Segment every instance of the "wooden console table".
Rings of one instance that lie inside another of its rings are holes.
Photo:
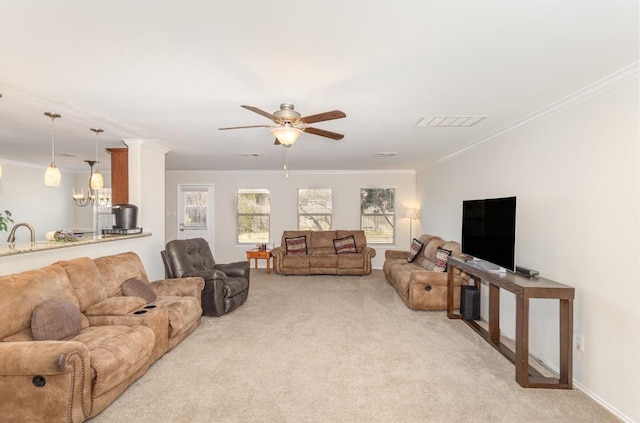
[[[271,250],[252,249],[246,252],[247,258],[249,262],[254,259],[256,270],[258,267],[258,259],[266,259],[266,273],[270,275]]]
[[[491,345],[514,364],[516,381],[524,388],[549,388],[572,389],[572,353],[574,288],[543,278],[531,278],[510,272],[504,273],[492,273],[474,264],[471,258],[449,257],[448,264],[447,314],[450,319],[462,319],[461,315],[454,312],[453,306],[454,292],[454,268],[473,276],[476,288],[480,289],[480,284],[483,283],[489,286],[488,313],[488,331],[474,320],[463,320]],[[546,377],[529,365],[529,302],[530,298],[555,299],[559,300],[559,350],[560,370],[558,378]],[[500,289],[504,289],[516,295],[516,320],[515,353],[500,341]]]

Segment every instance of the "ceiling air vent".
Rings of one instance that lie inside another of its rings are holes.
[[[487,117],[488,116],[425,116],[418,121],[415,126],[420,127],[470,127],[474,125]]]
[[[260,156],[260,153],[238,153],[239,156],[248,157],[256,157]]]
[[[376,154],[375,152],[375,157],[389,157],[394,156],[398,154],[397,152],[377,152]]]

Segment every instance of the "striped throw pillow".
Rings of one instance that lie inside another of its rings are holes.
[[[353,253],[357,253],[357,247],[356,249],[355,239],[353,235],[351,235],[344,238],[336,239],[333,240],[335,250],[337,255],[338,254]]]
[[[418,240],[414,238],[412,242],[409,254],[407,258],[407,262],[412,263],[415,259],[419,253],[422,249],[424,245],[423,243]]]
[[[306,236],[301,236],[293,238],[285,238],[285,242],[286,252],[287,255],[306,255],[307,251]]]
[[[434,267],[434,271],[439,272],[447,272],[447,265],[448,257],[452,255],[452,251],[439,247],[438,246],[436,256],[436,264]]]

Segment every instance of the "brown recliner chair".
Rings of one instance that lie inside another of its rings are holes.
[[[165,267],[167,278],[176,278],[193,276],[202,277],[205,281],[205,287],[201,295],[203,315],[217,317],[230,312],[237,308],[245,302],[248,296],[250,275],[250,266],[247,261],[224,264],[216,264],[207,241],[201,238],[182,240],[174,240],[167,243],[165,249],[161,253]]]

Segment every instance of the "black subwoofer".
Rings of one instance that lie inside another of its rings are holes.
[[[475,286],[471,285],[461,285],[460,308],[460,313],[463,319],[468,320],[480,320],[480,292]]]

